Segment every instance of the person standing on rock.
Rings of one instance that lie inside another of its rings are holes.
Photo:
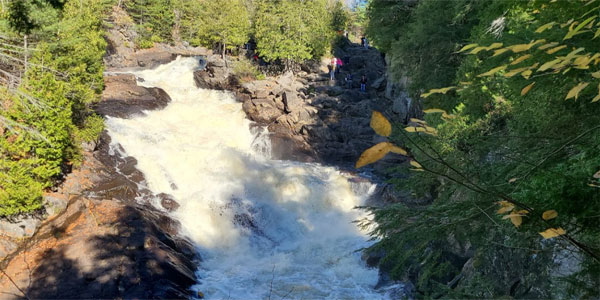
[[[335,80],[334,65],[329,64],[327,65],[328,67],[330,78],[330,80]]]
[[[336,58],[336,73],[339,73],[343,64],[342,60],[340,58]]]
[[[365,38],[363,35],[361,38],[361,46],[364,47],[365,45]]]
[[[353,77],[351,73],[348,73],[345,78],[345,81],[348,89],[351,89],[352,87],[352,85]]]
[[[367,79],[366,75],[362,75],[361,82],[360,80],[361,86],[361,92],[366,92],[366,89]]]

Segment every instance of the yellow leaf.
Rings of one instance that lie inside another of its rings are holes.
[[[589,18],[585,20],[574,29],[572,29],[573,25],[574,25],[577,23],[573,23],[570,28],[569,32],[567,33],[563,39],[564,40],[569,39],[576,35],[582,28],[596,18],[596,16],[592,16],[594,17],[589,17]]]
[[[527,70],[521,73],[521,74],[525,79],[529,79],[532,74],[532,71],[531,70]]]
[[[497,212],[499,214],[501,214],[512,211],[514,208],[514,206],[510,205],[512,206],[505,206],[500,208]]]
[[[425,125],[424,124],[425,133],[427,133],[432,135],[437,136],[437,130],[435,128]]]
[[[502,70],[506,69],[507,65],[503,65],[492,69],[487,72],[483,73],[477,76],[479,77],[492,76],[496,73]]]
[[[599,82],[598,88],[599,92],[598,90],[598,95],[593,98],[591,102],[594,103],[592,102],[596,102],[600,100],[600,84]]]
[[[469,54],[476,54],[482,51],[487,49],[487,47],[481,46],[477,47],[476,47],[469,52]]]
[[[580,83],[571,89],[568,93],[565,99],[566,100],[573,98],[577,99],[579,94],[583,89],[589,85],[589,83],[585,82],[587,83]]]
[[[519,44],[508,47],[515,53],[522,52],[530,49],[532,45],[530,44]]]
[[[445,94],[449,91],[456,88],[456,87],[451,86],[453,87],[449,87],[437,89],[432,89],[426,93],[422,94],[421,97],[424,98],[425,98],[433,94],[439,93],[444,94]]]
[[[548,54],[552,54],[565,48],[567,48],[567,46],[565,45],[560,45],[562,46],[555,47],[545,52]]]
[[[544,239],[548,239],[562,235],[566,234],[566,231],[560,227],[558,228],[550,228],[544,231],[539,233]]]
[[[501,49],[495,50],[493,55],[492,57],[498,56],[499,55],[511,49],[506,48],[503,48]]]
[[[568,26],[573,23],[574,19],[571,19],[565,23],[560,24],[561,28],[563,28],[567,26]]]
[[[407,152],[407,151],[400,147],[396,146],[392,144],[390,147],[390,152],[406,156],[408,155]]]
[[[405,131],[410,132],[417,132],[418,127],[410,126],[412,127],[407,127],[406,126]]]
[[[447,119],[454,119],[455,117],[454,115],[448,114],[445,112],[443,113],[442,114],[442,118]]]
[[[509,183],[513,183],[517,181],[517,178],[512,178],[508,180]]]
[[[503,75],[506,76],[504,77],[508,78],[512,77],[517,74],[526,70],[529,70],[529,67],[522,67],[524,68],[519,68],[511,70]]]
[[[423,112],[427,114],[432,113],[445,113],[445,111],[441,109],[433,108],[431,109],[427,109],[423,111]]]
[[[523,88],[521,92],[521,96],[523,96],[529,92],[535,83],[535,82],[532,83]]]
[[[355,168],[360,168],[366,165],[376,162],[384,157],[390,151],[394,144],[387,142],[381,142],[369,148],[362,153],[359,159],[356,163]]]
[[[579,69],[585,69],[590,68],[587,66],[591,63],[592,59],[590,56],[581,56],[577,58],[576,58],[574,62],[572,63]]]
[[[550,42],[552,43],[548,43],[539,47],[538,49],[540,50],[544,50],[559,45],[559,43],[557,42]]]
[[[520,211],[516,211],[515,213],[523,215],[526,215],[530,212],[526,210],[518,210]]]
[[[410,118],[410,122],[412,122],[422,124],[426,124],[426,121],[414,118]]]
[[[548,220],[556,218],[558,215],[557,211],[555,210],[548,210],[543,213],[542,217],[544,220]]]
[[[591,75],[592,77],[600,79],[600,71],[596,71],[598,72],[591,73]]]
[[[596,172],[593,176],[593,178],[598,179],[600,179],[600,170]]]
[[[494,43],[489,46],[485,48],[487,49],[485,50],[491,50],[499,48],[503,46],[503,44],[501,43]]]
[[[390,135],[392,131],[392,127],[389,121],[381,113],[377,111],[373,111],[370,123],[370,127],[373,128],[376,133],[381,136],[388,136]]]
[[[551,22],[546,24],[545,24],[539,27],[535,32],[537,33],[541,33],[547,29],[549,29],[553,27],[556,23],[557,22]]]
[[[459,50],[458,53],[463,52],[470,49],[478,46],[478,44],[477,44],[473,43],[475,44],[470,44],[466,45]]]
[[[519,214],[511,213],[513,214],[506,215],[502,218],[504,219],[508,219],[509,217],[511,221],[515,227],[519,227],[522,223],[522,216],[524,216],[523,214]]]
[[[545,63],[537,70],[538,72],[545,71],[555,65],[562,61],[560,60],[562,59],[555,59],[553,60]]]
[[[413,160],[411,160],[410,163],[410,165],[416,168],[420,168],[418,169],[422,168],[422,165],[417,162]]]
[[[511,61],[510,65],[514,65],[519,63],[531,57],[531,55],[529,54],[525,55],[519,57],[512,62]]]
[[[594,39],[600,36],[600,28],[599,28],[594,35],[595,36],[591,39]]]

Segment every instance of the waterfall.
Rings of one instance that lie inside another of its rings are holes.
[[[194,242],[203,259],[197,270],[198,283],[194,288],[210,299],[307,299],[324,298],[347,299],[376,299],[387,297],[374,289],[378,279],[378,270],[366,267],[357,251],[369,245],[367,233],[359,229],[352,221],[367,217],[365,212],[353,208],[362,204],[375,189],[375,185],[363,182],[354,183],[351,175],[344,174],[335,168],[312,163],[270,160],[268,136],[264,130],[251,125],[240,104],[227,92],[199,89],[194,85],[193,70],[199,66],[196,58],[180,58],[155,69],[135,72],[144,86],[163,88],[173,100],[164,110],[148,111],[146,115],[128,119],[108,118],[106,126],[112,140],[112,148],[120,144],[127,155],[135,157],[138,162],[137,167],[145,176],[145,185],[155,193],[171,194],[181,206],[171,215],[182,223],[182,233]]]

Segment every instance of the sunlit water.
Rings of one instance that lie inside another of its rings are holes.
[[[368,245],[366,233],[359,230],[352,221],[366,217],[363,212],[353,208],[362,204],[374,189],[371,183],[353,183],[348,176],[331,167],[312,164],[270,160],[268,138],[263,130],[252,130],[240,103],[236,102],[229,93],[195,88],[192,71],[199,65],[195,58],[180,58],[175,61],[152,70],[135,73],[145,80],[139,84],[163,88],[173,100],[164,110],[150,111],[145,116],[128,119],[108,118],[107,127],[114,146],[120,144],[128,155],[135,157],[138,162],[137,166],[145,175],[147,186],[155,193],[170,193],[181,206],[172,215],[182,223],[182,232],[196,244],[203,259],[197,271],[198,283],[194,288],[210,299],[321,299],[376,299],[386,297],[373,289],[378,279],[378,271],[366,267],[356,251]]]

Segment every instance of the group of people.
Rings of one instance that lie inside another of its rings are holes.
[[[353,75],[350,73],[348,73],[345,78],[346,85],[348,89],[351,89],[352,87],[353,79]],[[366,92],[366,87],[367,79],[366,75],[362,75],[360,82],[360,86],[361,92]]]
[[[333,57],[330,64],[328,64],[328,68],[331,81],[335,80],[335,75],[339,73],[340,70],[344,63],[340,58]],[[352,88],[353,79],[353,75],[349,72],[344,78],[347,88],[350,89]],[[361,92],[366,92],[367,77],[363,74],[360,81],[360,86]],[[349,58],[346,59],[346,64],[349,63]]]

